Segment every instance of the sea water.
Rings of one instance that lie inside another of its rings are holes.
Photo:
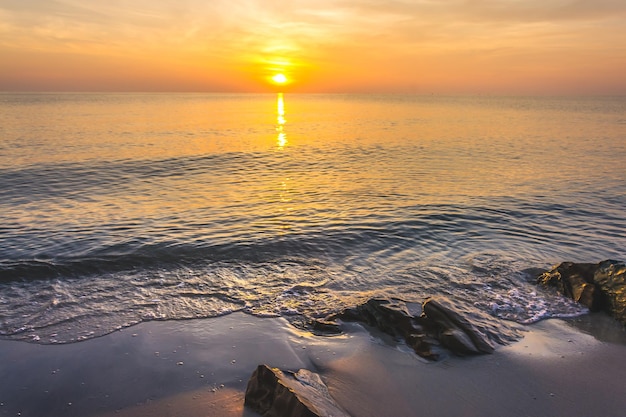
[[[503,319],[529,324],[546,317],[580,315],[585,309],[536,286],[528,269],[546,268],[561,261],[595,262],[626,257],[626,97],[574,98],[465,96],[461,97],[387,95],[61,94],[0,94],[0,336],[44,343],[65,343],[98,336],[144,321],[212,317],[240,311],[259,316],[284,316],[295,321],[325,316],[373,297],[397,297],[414,303],[437,294],[466,302],[473,308]]]

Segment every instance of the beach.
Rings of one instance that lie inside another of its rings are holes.
[[[624,329],[614,325],[601,332],[602,316],[588,315],[585,307],[536,282],[537,273],[563,261],[596,263],[607,259],[626,260],[626,185],[623,165],[625,100],[621,97],[522,97],[368,94],[0,93],[0,185],[0,416],[253,416],[243,405],[247,381],[260,363],[290,371],[305,368],[318,373],[339,405],[354,417],[417,416],[619,416],[626,407]],[[340,336],[316,336],[300,328],[373,299],[399,299],[417,307],[430,297],[444,297],[465,316],[503,336],[510,325],[525,329],[523,339],[482,357],[449,357],[432,364],[420,359],[403,344],[354,324],[343,323]]]
[[[626,1],[448,1],[143,1],[81,2],[74,0],[0,1],[0,417],[301,417],[317,406],[333,417],[624,417],[626,413],[626,79]]]
[[[318,336],[296,329],[282,318],[260,318],[237,312],[223,317],[195,320],[146,322],[95,339],[63,345],[43,345],[14,341],[0,341],[0,376],[4,382],[0,388],[0,415],[5,416],[257,416],[243,405],[247,381],[258,363],[286,370],[307,369],[319,373],[336,402],[353,417],[396,416],[607,416],[621,416],[626,405],[625,363],[626,337],[619,324],[601,314],[586,316],[575,321],[552,319],[524,327],[523,340],[500,348],[490,355],[463,357],[451,356],[437,362],[426,362],[401,343],[352,323],[342,324],[344,332],[337,336]],[[587,332],[594,328],[595,337]]]

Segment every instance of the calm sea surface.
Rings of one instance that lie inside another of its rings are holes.
[[[533,98],[346,95],[88,94],[1,94],[0,99],[0,336],[49,343],[63,343],[97,336],[146,320],[209,317],[240,311],[261,316],[282,315],[294,320],[323,316],[375,296],[395,296],[414,302],[435,294],[466,300],[476,309],[525,324],[545,317],[581,314],[582,309],[534,286],[525,270],[546,267],[563,260],[595,262],[609,258],[626,260],[626,98]]]

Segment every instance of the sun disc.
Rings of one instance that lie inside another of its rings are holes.
[[[272,78],[273,81],[278,84],[283,84],[287,82],[288,80],[286,76],[284,74],[280,73],[275,75]]]

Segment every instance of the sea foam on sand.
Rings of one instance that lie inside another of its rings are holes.
[[[440,362],[428,363],[403,346],[384,336],[373,336],[359,324],[348,324],[344,335],[329,337],[318,336],[296,330],[281,318],[261,318],[236,313],[219,318],[182,321],[148,322],[99,338],[67,345],[40,345],[0,340],[0,404],[0,415],[42,416],[257,416],[243,407],[246,384],[256,366],[263,363],[286,370],[308,369],[320,374],[338,404],[355,417],[408,416],[558,416],[621,416],[626,408],[626,385],[623,381],[626,370],[626,345],[619,326],[608,321],[611,334],[618,334],[612,342],[602,341],[560,320],[548,320],[527,327],[522,341],[497,349],[494,354],[474,357],[449,357]],[[584,318],[580,327],[592,328],[608,323],[601,315]]]

